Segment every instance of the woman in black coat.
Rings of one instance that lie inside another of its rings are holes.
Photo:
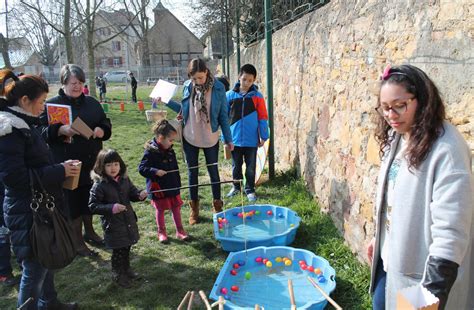
[[[85,243],[84,240],[97,245],[102,245],[104,240],[95,233],[92,224],[92,215],[88,207],[89,194],[92,184],[89,173],[92,169],[97,155],[102,148],[102,141],[108,140],[111,135],[111,124],[97,100],[92,97],[83,95],[83,87],[85,80],[85,74],[78,65],[68,64],[61,69],[60,78],[62,87],[59,91],[59,96],[49,99],[47,103],[60,104],[70,106],[72,111],[72,121],[78,117],[83,121],[94,131],[94,135],[88,140],[72,129],[70,125],[56,124],[49,124],[46,110],[41,116],[41,120],[43,128],[43,134],[51,148],[56,162],[60,162],[70,157],[80,160],[82,164],[79,182],[79,187],[72,191],[66,190],[69,207],[69,215],[73,222],[78,242],[78,254],[82,256],[97,256],[96,252],[90,250]],[[82,236],[82,223],[84,223],[85,234]]]
[[[38,174],[45,189],[55,197],[55,204],[61,210],[65,204],[62,188],[62,183],[66,177],[79,175],[79,169],[74,165],[75,161],[70,160],[55,164],[48,147],[36,127],[39,123],[39,116],[44,109],[44,104],[48,91],[48,85],[44,80],[36,76],[24,75],[19,79],[11,70],[1,70],[0,75],[1,87],[3,96],[0,100],[0,181],[5,187],[5,196],[3,206],[5,223],[10,231],[12,247],[17,259],[21,264],[23,268],[18,297],[18,307],[26,302],[29,298],[33,298],[27,309],[36,309],[38,305],[45,308],[72,309],[77,308],[77,304],[62,304],[57,299],[57,294],[54,287],[53,273],[39,264],[32,252],[29,235],[33,220],[32,212],[30,205],[32,198],[28,171],[33,170]]]

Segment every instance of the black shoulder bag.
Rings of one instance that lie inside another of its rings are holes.
[[[76,255],[76,251],[73,230],[69,223],[56,207],[54,196],[47,192],[44,188],[38,175],[35,170],[30,170],[30,186],[32,195],[32,199],[30,206],[33,212],[33,223],[30,232],[30,240],[33,253],[41,265],[48,269],[57,269],[64,268],[72,262]],[[41,190],[34,190],[34,184],[35,180]]]

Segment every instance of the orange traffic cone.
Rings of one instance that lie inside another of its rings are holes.
[[[120,111],[123,112],[125,111],[125,106],[124,102],[121,102],[120,105]]]
[[[141,101],[138,101],[138,107],[139,111],[144,111],[144,105],[143,101],[139,100]]]

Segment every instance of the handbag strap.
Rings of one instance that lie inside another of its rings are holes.
[[[40,207],[43,200],[46,200],[44,205],[48,210],[53,211],[55,207],[54,196],[48,193],[45,189],[37,172],[33,169],[29,169],[29,179],[30,187],[32,198],[30,205],[30,207],[33,211],[38,212],[39,207]],[[34,188],[35,180],[39,187],[40,187],[40,191],[35,191]]]

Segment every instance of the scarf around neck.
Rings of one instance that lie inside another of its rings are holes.
[[[213,86],[214,82],[214,78],[209,74],[209,75],[205,83],[201,85],[194,85],[194,98],[193,96],[194,112],[195,112],[197,121],[202,121],[209,124],[209,117],[207,108],[207,104],[205,96],[205,93],[210,90]]]

